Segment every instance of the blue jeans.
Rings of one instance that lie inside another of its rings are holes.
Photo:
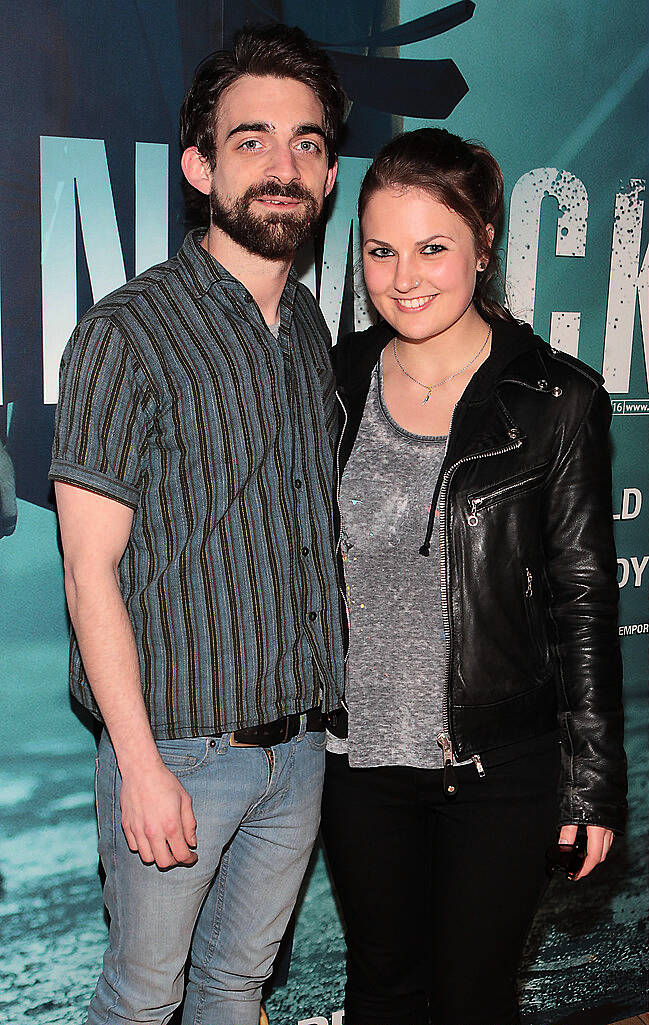
[[[182,1025],[258,1025],[262,983],[270,975],[276,951],[292,911],[318,829],[324,765],[324,733],[306,733],[303,715],[300,733],[292,741],[269,749],[230,747],[228,735],[156,742],[163,761],[190,794],[197,823],[198,861],[192,867],[180,866],[164,871],[145,863],[128,848],[121,825],[120,776],[111,742],[105,730],[98,749],[96,785],[100,855],[106,874],[104,899],[111,918],[109,941],[100,978],[89,1008],[88,1025],[111,1025],[139,1022],[166,1023],[182,999],[187,955],[192,952]]]

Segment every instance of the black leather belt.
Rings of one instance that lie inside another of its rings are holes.
[[[294,713],[274,721],[233,731],[231,735],[231,742],[237,745],[243,745],[269,747],[287,742],[296,736],[300,729],[300,713]],[[314,707],[306,711],[306,732],[320,732],[324,730],[327,718],[319,707]],[[220,737],[223,733],[214,735]]]

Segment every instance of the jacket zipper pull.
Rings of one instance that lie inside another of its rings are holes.
[[[479,754],[475,754],[471,756],[471,758],[475,765],[478,775],[481,779],[485,778],[486,774],[485,770],[482,763],[481,758]]]
[[[526,574],[527,584],[526,597],[531,598],[533,594],[533,578],[530,569],[526,567]]]
[[[443,774],[443,789],[445,794],[450,797],[455,796],[458,789],[458,783],[455,771],[453,765],[453,756],[452,743],[450,737],[442,731],[437,735],[437,743],[442,748],[444,769]]]
[[[478,523],[477,509],[477,505],[476,501],[472,498],[471,503],[471,511],[467,518],[467,521],[470,526],[476,526]]]

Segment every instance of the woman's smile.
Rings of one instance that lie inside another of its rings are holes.
[[[429,306],[439,293],[428,295],[409,298],[403,297],[394,297],[394,301],[399,309],[406,313],[417,313]]]

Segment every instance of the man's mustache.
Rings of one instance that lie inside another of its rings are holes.
[[[285,198],[304,201],[308,203],[314,201],[314,196],[306,187],[297,182],[292,182],[285,184],[278,182],[267,181],[269,182],[258,183],[251,186],[244,192],[243,199],[247,204],[256,199],[273,196],[280,198]]]

